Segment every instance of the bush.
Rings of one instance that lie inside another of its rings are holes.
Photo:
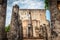
[[[5,31],[8,32],[9,32],[10,28],[10,25],[9,25],[5,27]]]
[[[48,0],[45,0],[45,9],[49,9],[49,5]]]

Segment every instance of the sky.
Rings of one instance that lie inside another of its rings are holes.
[[[7,9],[6,16],[7,14],[6,19],[6,26],[8,26],[10,24],[11,20],[12,12],[12,8],[15,4],[19,5],[19,8],[22,9],[44,9],[45,7],[45,5],[44,0],[8,0],[7,3]],[[50,20],[50,13],[48,9],[46,12],[46,16],[47,20],[51,21]]]

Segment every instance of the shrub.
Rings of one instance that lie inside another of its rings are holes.
[[[5,31],[8,32],[9,32],[10,28],[10,25],[9,25],[5,27]]]

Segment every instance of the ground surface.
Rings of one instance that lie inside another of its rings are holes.
[[[44,40],[42,39],[23,39],[26,40]]]

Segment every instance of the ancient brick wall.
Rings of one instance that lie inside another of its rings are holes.
[[[0,0],[0,40],[4,40],[5,36],[5,25],[6,13],[7,1],[8,0]]]
[[[52,32],[51,30],[52,34],[53,40],[59,40],[60,38],[60,23],[59,25],[60,21],[60,18],[59,20],[60,13],[57,7],[57,3],[59,3],[57,1],[59,0],[49,0],[49,4],[51,16],[51,22]],[[59,15],[59,16],[58,17],[58,15]]]
[[[23,37],[21,36],[23,36],[22,33],[23,35],[22,30],[23,30],[22,27],[22,23],[20,19],[18,18],[20,18],[19,13],[19,7],[20,6],[17,5],[13,6],[12,13],[12,15],[10,27],[10,31],[9,31],[7,36],[8,38],[8,40],[22,40]]]

